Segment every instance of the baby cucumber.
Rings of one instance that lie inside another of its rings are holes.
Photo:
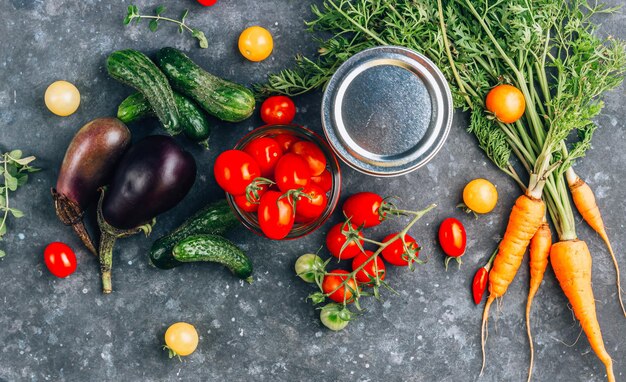
[[[181,93],[191,98],[210,114],[222,120],[230,122],[238,122],[246,119],[252,115],[255,107],[255,99],[252,91],[241,85],[224,80],[209,73],[196,64],[182,52],[174,48],[167,47],[160,50],[157,54],[157,63],[170,81],[173,87]]]
[[[202,110],[194,103],[186,97],[174,92],[174,98],[180,117],[180,121],[184,134],[190,139],[201,144],[206,146],[211,130],[209,122]],[[131,123],[147,117],[154,116],[155,114],[145,96],[141,93],[135,93],[126,98],[119,106],[117,116],[123,123]]]
[[[144,54],[135,50],[129,49],[125,50],[115,51],[108,56],[106,64],[107,70],[110,76],[123,83],[134,88],[142,93],[145,97],[161,122],[170,135],[175,135],[181,132],[180,116],[174,98],[173,92],[168,82],[166,77],[152,61]]]
[[[170,269],[182,264],[172,256],[172,250],[175,245],[182,240],[192,235],[201,234],[206,234],[221,235],[238,225],[239,222],[225,199],[223,199],[208,205],[186,221],[180,226],[169,234],[158,239],[154,242],[150,250],[149,257],[151,264],[160,269]]]
[[[252,276],[253,266],[249,258],[238,247],[228,240],[220,236],[212,235],[192,235],[181,241],[174,246],[172,253],[173,257],[178,261],[182,263],[203,261],[219,263],[225,266],[236,276],[248,282],[252,282]]]

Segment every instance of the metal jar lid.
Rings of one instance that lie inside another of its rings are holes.
[[[421,54],[406,48],[394,46],[382,46],[365,50],[353,56],[340,66],[327,85],[322,101],[322,123],[327,140],[336,153],[346,164],[363,173],[376,176],[395,176],[405,174],[426,164],[440,149],[446,139],[452,123],[453,105],[449,86],[443,75],[433,62]]]

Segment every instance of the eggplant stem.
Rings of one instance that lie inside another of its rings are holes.
[[[71,226],[74,231],[89,251],[96,256],[98,256],[98,252],[83,222],[83,212],[78,204],[64,195],[58,192],[55,188],[51,188],[51,193],[54,201],[55,209],[57,216],[62,223],[68,226]]]
[[[102,205],[106,189],[105,187],[100,189],[101,194],[98,202],[97,213],[97,219],[101,234],[99,253],[101,276],[102,280],[103,294],[110,294],[112,291],[112,274],[113,250],[117,239],[133,235],[141,231],[143,227],[140,227],[128,230],[121,230],[116,228],[111,225],[104,219],[102,211]]]

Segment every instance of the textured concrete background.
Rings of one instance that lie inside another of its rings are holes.
[[[305,381],[359,380],[364,381],[523,381],[526,376],[528,349],[523,319],[528,273],[524,265],[491,322],[487,369],[480,379],[480,312],[470,299],[469,286],[473,272],[493,250],[518,189],[483,157],[472,137],[464,131],[467,116],[458,113],[447,145],[427,167],[409,175],[388,180],[365,177],[343,166],[345,195],[367,189],[402,196],[407,207],[420,208],[434,201],[441,206],[413,230],[430,261],[413,273],[394,267],[387,277],[400,295],[384,295],[384,302],[366,301],[367,312],[341,333],[328,332],[319,322],[317,311],[304,299],[313,289],[293,276],[293,263],[299,254],[318,250],[331,223],[305,239],[284,243],[261,239],[239,228],[230,238],[247,250],[254,262],[256,283],[245,286],[221,268],[203,263],[163,272],[148,266],[146,253],[153,239],[137,236],[119,241],[115,258],[113,295],[101,295],[97,262],[56,219],[48,190],[54,183],[66,147],[76,130],[90,119],[115,114],[116,105],[132,91],[106,76],[104,58],[115,49],[136,48],[152,53],[164,45],[176,46],[217,75],[245,83],[262,81],[266,73],[288,66],[295,52],[313,53],[314,43],[301,22],[309,17],[309,1],[220,1],[216,7],[204,9],[191,0],[167,2],[175,16],[185,7],[190,7],[189,23],[207,32],[210,48],[202,51],[188,35],[178,35],[170,24],[151,35],[146,24],[126,28],[121,24],[127,1],[1,0],[0,5],[0,146],[4,149],[19,148],[38,157],[37,165],[43,168],[14,200],[28,215],[10,223],[10,233],[2,246],[9,255],[0,262],[0,381],[180,380],[189,381]],[[535,376],[536,381],[604,381],[604,370],[583,336],[576,342],[580,329],[549,269],[535,304],[533,315],[537,358]],[[576,168],[595,190],[623,269],[626,237],[623,233],[626,198],[622,181],[626,177],[625,86],[606,97],[606,109],[598,121],[601,128],[594,137],[594,149]],[[626,322],[617,306],[613,267],[598,236],[579,223],[578,235],[587,241],[594,256],[593,278],[599,316],[609,353],[614,357],[617,380],[625,380],[626,350],[622,342]],[[233,146],[240,136],[261,123],[257,117],[236,125],[218,123],[209,153],[182,142],[197,158],[200,175],[190,195],[176,209],[160,217],[152,237],[160,237],[206,203],[222,196],[211,176],[211,165],[219,151]],[[487,177],[499,186],[500,200],[495,212],[476,220],[454,209],[464,184],[474,177]],[[444,271],[442,254],[435,240],[438,223],[447,216],[455,216],[465,222],[470,240],[462,269]],[[257,24],[270,28],[276,41],[273,57],[259,65],[244,61],[236,50],[237,35],[244,27]],[[199,350],[182,362],[168,359],[161,347],[166,326],[180,320],[195,324],[201,336]],[[49,83],[62,78],[75,83],[83,94],[80,111],[68,118],[55,117],[44,108],[43,94]],[[46,271],[41,254],[46,243],[63,240],[77,249],[79,268],[69,279],[58,280]],[[319,110],[321,93],[296,98],[299,111],[295,121],[320,132]],[[600,33],[626,38],[626,18],[621,14],[603,18]],[[147,134],[162,133],[155,122],[133,127],[134,141]],[[370,232],[378,239],[402,223],[396,220]],[[157,4],[142,0],[137,5],[146,12]]]

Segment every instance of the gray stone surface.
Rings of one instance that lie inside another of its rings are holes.
[[[304,299],[313,289],[296,278],[292,268],[297,255],[318,250],[331,223],[304,239],[286,243],[264,240],[240,229],[230,236],[250,254],[256,267],[256,283],[245,286],[221,268],[210,265],[192,265],[169,271],[158,271],[147,265],[146,253],[152,240],[139,235],[119,242],[115,256],[113,295],[101,295],[97,262],[56,219],[48,190],[54,183],[65,148],[76,130],[91,118],[115,114],[116,105],[132,91],[106,76],[103,59],[114,49],[137,48],[151,53],[165,45],[177,46],[217,75],[246,83],[262,81],[266,73],[290,65],[295,52],[313,53],[315,45],[301,23],[310,16],[309,1],[220,1],[217,7],[204,9],[190,0],[168,3],[174,15],[189,6],[189,22],[207,32],[210,48],[202,51],[188,35],[178,35],[170,24],[151,35],[145,24],[127,29],[121,24],[127,1],[1,0],[0,5],[0,141],[1,149],[19,148],[39,158],[37,164],[44,168],[14,199],[28,216],[10,223],[10,233],[2,246],[9,254],[0,264],[0,381],[147,381],[170,380],[199,381],[353,381],[523,381],[527,375],[528,349],[523,319],[528,273],[525,263],[492,320],[488,348],[488,364],[483,378],[478,377],[480,366],[480,308],[473,305],[468,291],[473,272],[493,250],[518,189],[483,156],[472,137],[464,131],[468,118],[459,112],[445,148],[428,166],[414,173],[390,180],[365,177],[344,166],[344,196],[363,189],[401,196],[408,207],[419,208],[436,201],[441,206],[412,231],[431,261],[413,273],[394,267],[387,277],[400,295],[385,294],[383,302],[366,301],[367,312],[341,333],[330,332],[319,323],[317,311]],[[536,343],[535,381],[603,381],[605,372],[583,336],[576,342],[580,331],[552,274],[549,270],[534,306],[533,319]],[[624,234],[626,137],[625,86],[608,95],[591,153],[576,167],[595,190],[623,269],[626,241]],[[626,350],[622,342],[626,323],[617,305],[612,264],[598,236],[579,223],[578,235],[587,241],[594,256],[593,278],[599,316],[609,353],[614,357],[617,380],[625,380]],[[204,204],[222,196],[211,175],[211,163],[220,151],[233,146],[240,136],[261,123],[257,116],[237,125],[219,123],[212,137],[212,150],[207,153],[184,142],[199,162],[199,177],[190,195],[174,210],[160,217],[152,237],[163,235]],[[464,184],[474,177],[487,177],[499,186],[500,200],[495,212],[476,220],[454,209]],[[447,216],[456,216],[464,221],[470,238],[462,269],[444,270],[442,254],[435,240],[438,223]],[[235,49],[238,33],[245,27],[256,23],[269,27],[275,37],[275,53],[260,65],[244,61]],[[201,336],[199,349],[181,363],[168,357],[161,347],[166,326],[180,320],[196,324]],[[82,91],[82,105],[75,115],[64,119],[50,114],[42,103],[45,86],[58,79],[70,80]],[[79,270],[66,280],[57,279],[46,271],[41,254],[47,242],[63,240],[78,250]],[[295,121],[320,132],[320,92],[295,99],[300,110]],[[603,18],[600,33],[626,38],[626,18],[621,14]],[[134,139],[161,131],[155,122],[133,127]],[[377,239],[402,223],[394,220],[370,232]],[[156,4],[141,0],[137,5],[148,10]]]

